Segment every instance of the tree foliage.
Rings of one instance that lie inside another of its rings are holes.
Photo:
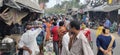
[[[73,8],[80,8],[81,6],[79,3],[80,0],[72,0],[70,1],[63,1],[62,4],[57,4],[53,7],[44,11],[48,12],[46,13],[65,13],[66,10]]]

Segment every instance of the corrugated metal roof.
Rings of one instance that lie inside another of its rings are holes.
[[[109,12],[115,10],[120,9],[120,4],[116,5],[103,5],[93,8],[88,8],[90,9],[87,8],[84,10],[85,12],[90,11],[96,11]]]
[[[120,7],[120,5],[111,5],[113,6],[109,5],[104,5],[106,6],[100,6],[92,9],[92,11],[99,11],[108,12],[119,9]]]
[[[43,13],[43,10],[41,10],[39,4],[34,2],[30,0],[0,0],[0,5],[1,7],[3,2],[2,1],[6,2],[4,4],[10,7],[15,8],[21,10],[22,8],[23,7],[29,9],[31,13],[32,12]]]
[[[14,0],[4,0],[4,4],[10,7],[18,9],[22,9],[21,8]]]
[[[14,1],[23,5],[23,6],[29,9],[34,12],[42,13],[42,9],[41,11],[39,4],[35,3],[30,0],[16,0]]]

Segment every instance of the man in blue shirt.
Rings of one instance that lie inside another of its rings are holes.
[[[109,19],[106,19],[105,23],[104,24],[105,27],[110,28],[111,27],[111,23]]]

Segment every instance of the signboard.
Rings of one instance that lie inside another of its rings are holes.
[[[118,13],[120,16],[120,9],[118,9]]]
[[[108,0],[108,4],[112,4],[112,0]]]

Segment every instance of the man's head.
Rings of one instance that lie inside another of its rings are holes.
[[[32,27],[32,23],[28,22],[26,26],[27,30],[30,30]]]
[[[59,24],[59,26],[63,26],[64,25],[64,21],[60,21]]]
[[[77,34],[76,31],[77,33],[80,29],[80,25],[79,21],[74,20],[70,22],[70,28],[71,30],[70,31],[76,34]]]
[[[103,23],[100,23],[99,26],[103,26]]]
[[[35,26],[40,27],[41,25],[41,28],[43,23],[44,22],[40,21],[35,22],[38,24]]]
[[[85,22],[82,22],[82,25],[85,25]]]
[[[44,19],[41,20],[43,21],[41,22],[46,23],[46,20]]]
[[[57,22],[53,22],[53,25],[56,26],[57,24]]]
[[[102,29],[103,34],[109,34],[110,33],[110,29],[106,27],[104,27],[103,31]]]
[[[81,27],[83,30],[87,27],[85,23],[86,22],[82,22]]]

